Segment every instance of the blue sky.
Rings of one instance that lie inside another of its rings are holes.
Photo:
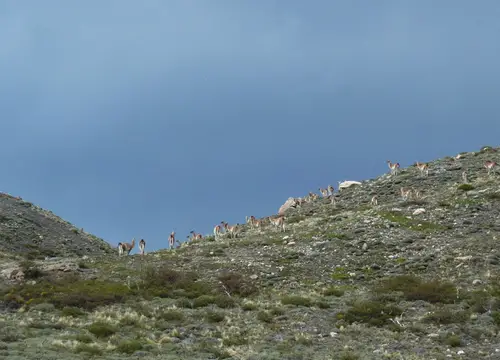
[[[10,1],[0,4],[0,87],[2,175],[0,191],[22,196],[115,245],[120,241],[144,237],[150,250],[167,247],[168,234],[174,229],[181,240],[192,230],[208,234],[221,219],[233,223],[244,222],[245,215],[266,216],[274,213],[289,196],[300,196],[339,180],[372,178],[387,171],[386,160],[399,161],[402,166],[497,144],[500,131],[500,20],[500,1],[403,0],[385,1],[292,1],[168,0]]]

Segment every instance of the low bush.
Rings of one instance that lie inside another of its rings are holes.
[[[14,286],[2,294],[5,302],[13,305],[19,307],[23,305],[31,306],[42,303],[49,303],[60,309],[67,307],[74,307],[88,310],[92,310],[100,306],[108,305],[124,301],[128,298],[137,295],[135,291],[120,283],[98,280],[77,280],[73,277],[68,277],[55,280],[51,279],[46,279],[34,284],[25,283]]]
[[[220,282],[222,287],[223,292],[227,292],[231,295],[234,295],[242,297],[248,297],[252,295],[257,294],[258,288],[245,276],[239,273],[233,272],[224,272],[217,277]]]
[[[367,301],[359,301],[354,303],[343,316],[343,319],[348,323],[355,323],[353,322],[364,323],[373,326],[380,327],[391,323],[389,319],[393,318],[402,314],[402,310],[398,307],[375,301],[365,300]]]
[[[436,280],[426,281],[412,275],[402,275],[388,278],[382,280],[377,287],[374,288],[374,292],[377,293],[402,292],[403,297],[408,301],[421,300],[431,303],[443,303],[445,304],[452,303],[456,300],[457,294],[456,286],[449,282]]]

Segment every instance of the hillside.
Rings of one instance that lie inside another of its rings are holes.
[[[236,238],[206,238],[185,244],[177,249],[120,257],[116,254],[67,258],[65,271],[47,271],[51,261],[41,260],[21,264],[26,280],[6,282],[2,287],[3,311],[0,315],[0,357],[11,359],[118,359],[131,358],[154,359],[403,359],[407,360],[454,359],[500,359],[499,331],[500,327],[500,173],[489,176],[483,164],[488,160],[500,162],[499,150],[487,147],[478,151],[428,162],[430,175],[421,174],[415,166],[402,169],[394,177],[387,173],[336,194],[336,204],[322,197],[286,212],[285,233],[268,225],[259,230],[244,225]],[[402,198],[400,188],[419,190],[420,197]],[[463,182],[462,171],[467,173],[467,182]],[[375,194],[379,204],[370,203]]]
[[[0,249],[4,254],[19,255],[30,258],[40,258],[51,257],[93,255],[111,253],[112,249],[106,242],[76,227],[52,213],[19,198],[5,193],[0,193]]]

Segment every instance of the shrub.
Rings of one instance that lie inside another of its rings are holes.
[[[78,353],[85,353],[90,355],[91,356],[99,356],[103,354],[103,352],[99,347],[81,343],[82,344],[78,344],[75,348],[75,352]]]
[[[137,351],[141,350],[143,347],[142,343],[137,340],[125,340],[118,343],[118,344],[116,348],[117,351],[121,353],[132,354]]]
[[[458,186],[458,190],[466,191],[470,191],[474,189],[474,186],[470,184],[461,184]]]
[[[315,306],[316,306],[321,309],[326,309],[331,307],[329,303],[325,301],[321,300],[315,302]]]
[[[207,313],[205,315],[206,320],[211,323],[217,323],[223,321],[225,318],[224,314],[220,312],[214,311],[207,311]]]
[[[259,311],[257,314],[257,319],[260,321],[267,323],[271,323],[273,320],[273,315],[266,311]]]
[[[183,272],[175,270],[167,266],[162,266],[156,269],[153,265],[146,268],[142,274],[142,286],[149,296],[168,297],[182,297],[195,298],[205,294],[211,294],[215,292],[212,285],[205,282],[199,281],[199,275],[194,272]]]
[[[492,313],[491,311],[491,316],[494,322],[497,326],[500,326],[500,311],[493,311]]]
[[[498,192],[493,192],[495,193],[490,193],[486,194],[486,197],[491,200],[500,200],[500,193]]]
[[[352,352],[348,351],[347,352],[343,352],[340,356],[340,360],[359,360],[360,356]]]
[[[405,299],[410,301],[419,300],[423,300],[432,303],[452,303],[456,298],[456,288],[452,283],[435,280],[429,281],[424,281],[412,275],[401,275],[383,279],[378,286],[374,290],[375,293],[402,292]]]
[[[223,290],[228,292],[232,295],[247,297],[251,295],[256,294],[258,291],[257,287],[245,276],[239,273],[233,272],[224,272],[218,276],[218,279],[221,283]]]
[[[33,305],[41,303],[51,303],[57,308],[61,309],[65,307],[76,307],[88,310],[92,310],[98,307],[124,301],[128,297],[136,293],[125,285],[120,283],[97,280],[77,280],[73,277],[69,277],[53,281],[47,279],[34,284],[21,284],[13,287],[3,294],[5,302],[12,303],[17,306],[24,305]]]
[[[73,317],[78,317],[86,314],[85,313],[85,312],[79,308],[77,307],[64,307],[62,310],[61,314],[64,316]]]
[[[344,295],[345,291],[339,287],[331,286],[323,291],[323,295],[326,296],[333,296],[340,297]]]
[[[182,308],[193,308],[193,304],[192,301],[186,298],[178,298],[176,302],[176,306]]]
[[[281,298],[281,302],[283,305],[287,305],[304,306],[309,307],[313,305],[313,301],[309,298],[304,297],[296,295],[290,295],[288,296],[284,296]]]
[[[236,307],[236,301],[231,297],[223,295],[217,295],[216,297],[215,295],[215,299],[214,303],[220,308],[224,308],[224,309]]]
[[[38,267],[33,261],[27,260],[23,261],[20,265],[20,267],[24,274],[24,278],[27,279],[36,279],[40,278],[46,274],[40,269]]]
[[[88,331],[96,336],[96,337],[101,338],[109,337],[117,332],[116,328],[110,324],[104,322],[98,321],[92,324],[88,327]]]
[[[223,338],[223,345],[226,346],[239,346],[248,344],[248,337],[244,335],[246,334],[234,333],[236,334],[231,334],[230,336]]]
[[[257,304],[250,302],[246,302],[241,305],[242,310],[247,311],[252,311],[257,309],[258,308]]]
[[[160,319],[168,321],[176,322],[184,320],[184,315],[182,312],[174,310],[168,310],[161,312],[157,317]]]
[[[449,309],[440,309],[425,316],[423,320],[425,322],[429,322],[437,324],[444,324],[463,323],[468,319],[468,313],[461,311],[453,311]]]
[[[492,305],[495,305],[489,293],[485,291],[479,290],[471,291],[467,296],[466,303],[471,311],[478,313],[484,313],[488,311]]]
[[[354,303],[343,316],[344,320],[348,323],[352,323],[356,322],[368,324],[368,325],[380,327],[390,323],[389,319],[402,314],[402,310],[395,306],[384,304],[380,302],[366,300],[368,301],[359,301]]]
[[[195,308],[205,307],[215,302],[215,298],[213,296],[207,295],[203,295],[193,300],[192,307]]]
[[[444,343],[452,347],[458,347],[462,345],[462,341],[460,337],[457,335],[449,335],[444,339]]]

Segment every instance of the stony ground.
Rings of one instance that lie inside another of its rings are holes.
[[[403,170],[396,176],[385,175],[340,192],[336,206],[326,199],[319,199],[287,213],[285,233],[268,226],[261,230],[244,228],[237,238],[207,239],[186,244],[177,249],[118,258],[117,254],[43,260],[24,260],[17,263],[24,276],[22,281],[5,281],[1,288],[0,323],[0,359],[117,359],[132,358],[155,359],[426,359],[500,359],[500,246],[500,174],[489,177],[483,165],[485,160],[500,161],[500,153],[486,147],[475,153],[465,153],[461,159],[446,158],[431,162],[429,177],[422,176],[414,166]],[[422,197],[404,201],[399,193],[401,187],[419,190]],[[468,183],[462,183],[463,170],[468,172]],[[376,193],[379,205],[369,202]]]
[[[76,255],[81,256],[95,254],[109,254],[113,251],[108,243],[76,227],[52,213],[18,197],[4,193],[0,193],[0,250],[12,254],[20,254],[35,259],[42,259],[46,257]]]

